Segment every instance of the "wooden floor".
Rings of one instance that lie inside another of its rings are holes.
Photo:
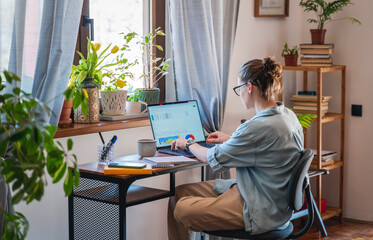
[[[319,239],[328,240],[332,239],[345,240],[373,240],[373,223],[365,223],[346,219],[342,224],[339,223],[338,218],[334,218],[324,221],[328,235],[327,237],[322,238],[320,233],[318,232],[316,228],[312,228],[306,235],[298,239]]]

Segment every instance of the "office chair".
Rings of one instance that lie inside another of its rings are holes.
[[[306,223],[302,230],[296,233],[292,233],[293,229],[293,225],[290,221],[287,227],[281,230],[274,230],[264,233],[256,235],[251,235],[244,230],[235,230],[213,231],[205,231],[204,233],[215,236],[234,238],[242,239],[263,240],[288,239],[293,239],[298,238],[302,236],[311,228],[314,218],[314,211],[311,192],[309,182],[309,177],[307,173],[313,158],[313,152],[309,149],[305,149],[302,153],[299,160],[295,166],[293,170],[291,178],[288,187],[288,203],[290,208],[295,211],[300,210],[304,202],[303,194],[305,194],[308,211],[308,218]]]

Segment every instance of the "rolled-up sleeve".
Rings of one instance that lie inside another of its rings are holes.
[[[236,167],[247,167],[255,165],[256,156],[255,139],[252,134],[249,134],[247,130],[247,126],[244,125],[239,127],[229,140],[212,148],[209,149],[207,153],[207,159],[211,167],[215,171],[220,169],[223,167],[229,168]]]

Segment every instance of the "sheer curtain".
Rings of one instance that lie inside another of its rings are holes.
[[[172,66],[173,71],[167,79],[166,96],[166,101],[178,101],[194,99],[198,101],[199,108],[201,115],[203,127],[209,133],[219,130],[222,126],[227,92],[228,78],[230,63],[230,58],[233,46],[235,36],[239,5],[239,0],[168,0],[169,27],[168,34],[170,37],[168,49],[171,48]],[[229,171],[217,172],[212,172],[211,168],[206,168],[206,179],[225,178],[230,178]],[[210,239],[218,239],[211,236]]]
[[[0,70],[7,69],[21,77],[22,81],[15,83],[23,90],[32,94],[44,102],[48,102],[48,104],[54,113],[51,117],[43,112],[43,120],[50,124],[57,125],[63,102],[62,92],[67,88],[69,74],[73,61],[83,1],[84,0],[15,0],[13,1],[0,1]],[[13,209],[10,202],[10,192],[9,187],[5,182],[4,176],[0,174],[0,207],[10,211]],[[3,215],[0,213],[0,239],[3,232]],[[7,85],[6,91],[11,91],[13,86]]]
[[[76,43],[83,0],[30,0],[26,1],[22,0],[16,0],[10,58],[8,70],[22,77],[21,88],[27,92],[32,92],[33,96],[38,98],[44,102],[48,102],[48,105],[54,113],[50,116],[43,112],[43,119],[53,125],[57,125],[63,102],[63,91],[67,88],[69,74],[71,69]]]

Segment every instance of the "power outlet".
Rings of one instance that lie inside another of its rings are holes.
[[[362,117],[362,105],[356,105],[352,104],[351,111],[351,115],[353,116],[357,116]]]

